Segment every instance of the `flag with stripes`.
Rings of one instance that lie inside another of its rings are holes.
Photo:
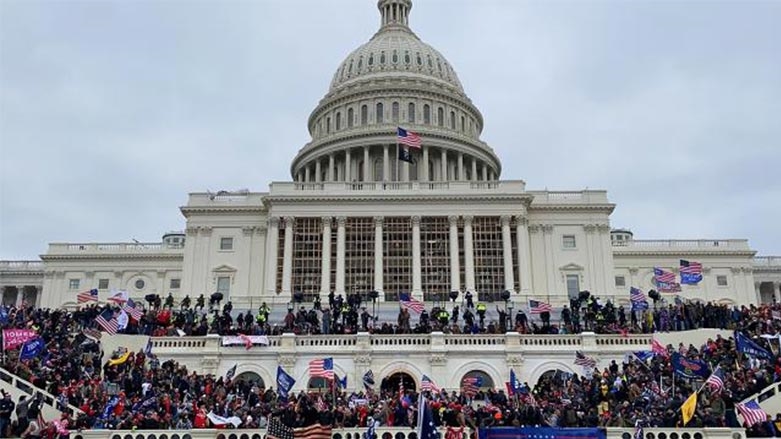
[[[530,314],[541,314],[545,312],[551,313],[552,309],[550,304],[541,301],[535,300],[530,299],[528,303]]]
[[[331,439],[332,429],[331,425],[322,425],[319,423],[306,427],[296,428],[293,431],[293,435],[294,439]]]
[[[94,302],[98,302],[98,289],[92,289],[87,291],[81,292],[77,294],[77,303],[81,304],[82,303]]]
[[[586,355],[579,351],[576,351],[575,355],[576,355],[575,359],[574,364],[580,366],[587,368],[596,368],[597,362],[594,358],[586,356]]]
[[[309,362],[309,373],[310,377],[320,377],[333,380],[334,378],[333,358],[325,358],[323,359],[315,359]]]
[[[122,307],[122,308],[130,317],[136,321],[140,321],[140,320],[143,315],[143,311],[140,304],[136,302],[129,298],[128,298]]]
[[[639,289],[634,287],[630,287],[630,295],[631,307],[632,311],[641,310],[647,310],[649,306],[646,295]]]
[[[412,297],[410,293],[400,293],[399,298],[400,306],[409,310],[419,315],[425,309],[425,305],[423,302],[419,301]]]
[[[704,384],[709,386],[713,391],[721,391],[724,387],[724,375],[719,366],[711,375],[705,382]]]
[[[104,331],[110,335],[115,335],[118,330],[118,322],[116,318],[112,309],[108,308],[96,317],[95,321]]]
[[[423,375],[421,379],[421,390],[424,391],[429,391],[433,393],[439,393],[441,389],[426,375]]]
[[[698,284],[703,279],[702,272],[703,268],[701,263],[692,261],[689,261],[681,259],[680,264],[681,284],[685,284],[694,285]]]
[[[482,378],[475,376],[468,376],[463,379],[462,384],[462,389],[465,394],[471,397],[479,392],[479,387],[482,386]]]
[[[657,340],[656,339],[652,339],[651,347],[651,351],[655,354],[660,355],[666,358],[669,354],[666,347]]]
[[[86,328],[81,332],[87,337],[95,341],[99,341],[101,339],[102,333],[98,330],[90,328]]]
[[[267,439],[294,439],[293,434],[293,428],[286,426],[279,417],[274,417],[270,419],[267,427],[266,436]]]
[[[419,135],[398,126],[397,131],[397,141],[402,144],[406,145],[413,148],[420,149],[421,147],[421,139]]]
[[[743,418],[748,427],[751,427],[758,423],[765,422],[767,419],[767,415],[763,409],[758,404],[755,399],[744,404],[740,403],[735,404],[738,411]]]
[[[681,292],[681,285],[676,281],[676,277],[674,273],[655,266],[654,271],[654,282],[656,286],[658,291],[668,293]]]

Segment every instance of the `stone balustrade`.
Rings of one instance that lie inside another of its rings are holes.
[[[75,432],[70,435],[74,439],[264,439],[266,430],[240,430],[194,429],[192,430],[119,431],[103,430],[92,430]],[[746,439],[745,430],[740,429],[720,428],[684,428],[680,429],[646,428],[644,432],[644,439]],[[376,429],[378,439],[418,439],[417,430],[410,428],[395,428],[385,427]],[[362,439],[366,429],[351,428],[335,430],[331,434],[332,439]],[[633,439],[635,429],[618,428],[606,428],[606,435],[607,439]]]
[[[781,269],[781,256],[758,256],[753,258],[753,265],[755,269],[760,268],[772,268]]]
[[[525,184],[522,180],[511,181],[465,181],[421,182],[414,181],[406,182],[272,182],[270,195],[275,196],[306,195],[310,193],[321,195],[343,195],[352,194],[356,192],[381,194],[391,192],[395,194],[406,192],[431,195],[439,193],[443,194],[456,191],[460,193],[473,193],[478,194],[488,192],[492,194],[506,194],[515,195],[522,194],[525,188]]]
[[[747,240],[736,239],[720,240],[678,240],[672,239],[670,240],[642,240],[612,241],[612,246],[617,248],[636,249],[662,250],[666,249],[675,250],[690,249],[713,250],[740,250],[751,251]]]
[[[17,261],[11,260],[2,260],[0,263],[0,270],[5,271],[32,271],[34,272],[43,270],[44,266],[42,261],[31,261],[21,260]]]
[[[162,242],[136,243],[118,242],[120,243],[51,243],[46,256],[89,254],[158,254],[160,253],[183,254],[183,246],[164,245]]]

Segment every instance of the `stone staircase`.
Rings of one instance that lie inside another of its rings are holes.
[[[20,397],[32,398],[37,393],[43,394],[43,402],[41,408],[44,419],[48,421],[59,417],[64,410],[60,410],[57,398],[46,391],[42,389],[37,388],[31,383],[15,375],[3,368],[0,368],[0,389],[10,394],[14,403],[18,403]],[[68,409],[75,415],[83,412],[73,405],[68,405]]]

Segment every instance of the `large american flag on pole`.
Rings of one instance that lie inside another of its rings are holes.
[[[397,131],[397,139],[399,143],[406,145],[413,148],[420,149],[421,147],[421,140],[420,136],[412,132],[402,128],[398,126]]]
[[[549,304],[541,301],[535,300],[529,300],[529,306],[530,314],[540,314],[544,312],[551,312],[553,307]]]
[[[121,308],[132,318],[137,321],[139,321],[143,315],[143,311],[140,304],[136,302],[129,298],[128,298],[127,302]]]
[[[587,356],[580,351],[576,351],[576,357],[574,363],[576,365],[588,368],[593,368],[597,366],[597,361],[593,358]]]
[[[429,391],[433,393],[439,393],[440,389],[427,375],[423,375],[421,379],[421,391]]]
[[[87,291],[81,292],[77,294],[77,303],[98,302],[98,289],[92,289]]]
[[[704,384],[709,386],[713,391],[721,391],[724,387],[724,376],[719,366],[715,370],[711,375],[705,382]]]
[[[767,420],[767,414],[758,404],[755,399],[744,404],[742,403],[737,403],[736,407],[743,418],[745,423],[750,427],[756,424]]]
[[[702,274],[703,268],[700,262],[691,261],[680,259],[680,264],[681,284],[696,284],[703,280]]]
[[[422,302],[415,299],[408,293],[400,293],[399,298],[400,306],[418,314],[422,313],[425,308],[425,304]]]
[[[115,335],[118,330],[118,321],[114,314],[113,310],[107,307],[101,314],[97,316],[95,320],[98,325],[106,332],[111,335]]]
[[[320,377],[332,380],[334,379],[333,358],[325,358],[323,359],[316,359],[309,362],[309,373],[310,377]]]
[[[665,270],[661,268],[655,267],[654,270],[654,280],[657,287],[658,291],[668,293],[679,292],[681,291],[681,287],[680,283],[676,282],[676,277],[674,273],[670,271]]]

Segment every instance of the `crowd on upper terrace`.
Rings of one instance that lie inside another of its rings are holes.
[[[374,422],[382,426],[414,426],[418,408],[415,392],[411,389],[400,395],[397,387],[383,390],[366,389],[349,392],[339,389],[330,392],[298,393],[285,402],[275,390],[262,384],[195,373],[172,361],[162,361],[143,352],[132,352],[121,362],[102,357],[99,342],[80,333],[93,322],[81,312],[27,308],[9,310],[2,328],[34,328],[47,343],[47,353],[31,360],[20,361],[17,352],[6,352],[2,367],[56,396],[61,403],[77,407],[84,413],[71,417],[67,416],[50,423],[47,430],[35,426],[36,408],[30,409],[30,402],[0,399],[0,428],[5,436],[26,433],[27,437],[55,436],[69,429],[183,429],[208,427],[216,419],[235,417],[238,428],[264,428],[272,417],[279,417],[289,426],[303,426],[318,422],[335,427],[364,427]],[[639,421],[646,426],[673,427],[681,423],[678,409],[686,397],[701,386],[703,382],[677,379],[673,388],[670,358],[659,355],[644,363],[634,359],[577,375],[561,372],[546,375],[536,383],[522,385],[512,397],[502,389],[484,388],[475,393],[459,389],[448,389],[429,395],[437,425],[461,427],[537,425],[566,426],[615,426],[632,427]],[[732,340],[719,337],[703,346],[667,346],[688,358],[703,360],[725,372],[725,387],[716,393],[706,389],[701,392],[697,410],[689,426],[739,426],[734,404],[781,378],[780,358],[758,361],[738,353]],[[778,332],[781,326],[772,316],[772,307],[741,309],[726,325],[753,335]],[[781,429],[781,420],[759,424],[748,431],[753,435],[777,435]],[[757,338],[757,342],[774,351],[766,339]]]

